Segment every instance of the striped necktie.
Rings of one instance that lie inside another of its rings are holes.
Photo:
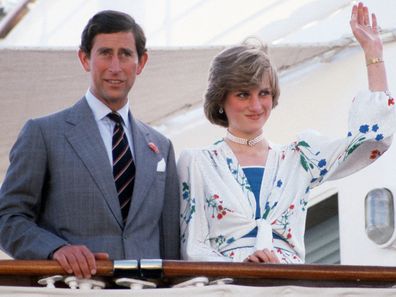
[[[115,183],[119,198],[120,207],[124,224],[128,215],[133,191],[135,174],[135,166],[132,155],[125,132],[122,125],[123,121],[119,114],[114,112],[107,115],[111,120],[115,122],[115,126],[113,131],[112,142],[113,171]]]

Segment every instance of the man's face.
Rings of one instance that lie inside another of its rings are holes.
[[[147,60],[146,52],[139,60],[136,48],[134,36],[132,32],[117,32],[119,33],[100,34],[96,35],[93,41],[93,46],[89,57],[83,52],[79,50],[79,58],[86,72],[90,72],[90,90],[97,98],[113,110],[117,110],[126,104],[128,94],[134,83],[137,75],[141,73]]]

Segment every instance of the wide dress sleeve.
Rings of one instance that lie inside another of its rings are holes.
[[[181,196],[180,211],[181,255],[182,259],[201,261],[232,261],[232,259],[224,256],[220,253],[211,247],[209,237],[209,227],[205,212],[205,184],[204,179],[209,177],[204,177],[201,168],[202,164],[197,160],[197,156],[201,153],[199,150],[186,150],[181,153],[178,162],[178,169],[179,179],[181,184],[180,189]]]
[[[392,141],[392,136],[396,128],[396,121],[394,100],[388,93],[382,92],[367,92],[360,92],[353,100],[349,113],[348,124],[348,129],[346,137],[340,139],[334,140],[326,138],[317,133],[311,132],[301,133],[295,146],[300,155],[300,163],[303,168],[311,177],[310,186],[311,188],[326,180],[331,180],[347,176],[367,166],[373,162],[385,152],[389,147]]]

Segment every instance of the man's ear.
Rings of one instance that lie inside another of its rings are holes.
[[[81,64],[86,72],[89,72],[90,70],[90,60],[88,56],[85,52],[80,49],[79,48],[78,55],[79,59],[81,63]]]
[[[148,59],[148,55],[146,51],[140,58],[139,61],[138,66],[136,72],[139,75],[143,70],[145,66]]]

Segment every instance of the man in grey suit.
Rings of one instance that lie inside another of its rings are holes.
[[[114,11],[102,11],[90,19],[84,30],[78,55],[83,67],[90,75],[90,85],[86,95],[73,106],[60,112],[42,118],[30,120],[26,123],[10,153],[10,164],[0,194],[0,244],[5,251],[17,259],[56,259],[66,271],[80,277],[89,277],[96,272],[95,260],[100,259],[179,258],[179,195],[174,153],[171,142],[161,134],[134,118],[129,110],[128,94],[137,76],[142,72],[148,57],[145,45],[145,37],[141,28],[129,15]]]

